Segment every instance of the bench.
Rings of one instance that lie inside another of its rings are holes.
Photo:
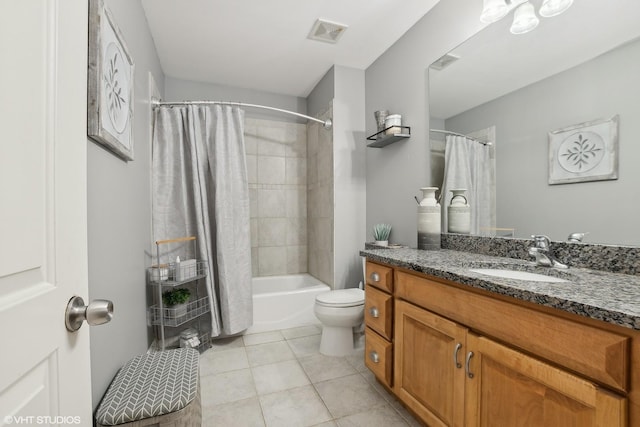
[[[202,418],[201,411],[199,376],[199,352],[191,348],[180,348],[180,349],[161,351],[137,356],[126,363],[119,371],[107,390],[96,411],[96,427],[118,426],[137,427],[149,426],[166,427],[200,427]]]

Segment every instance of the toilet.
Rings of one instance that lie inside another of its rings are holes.
[[[320,353],[329,356],[344,356],[352,354],[354,350],[354,327],[360,326],[364,320],[364,306],[365,294],[363,290],[358,288],[350,288],[319,293],[315,299],[314,313],[322,324],[322,334],[320,348]]]

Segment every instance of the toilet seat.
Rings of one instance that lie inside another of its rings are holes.
[[[350,288],[348,289],[334,290],[321,293],[316,296],[316,303],[319,305],[329,307],[351,307],[363,305],[365,297],[364,291],[358,288]]]

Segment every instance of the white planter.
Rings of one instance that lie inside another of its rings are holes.
[[[182,303],[184,304],[179,304],[168,307],[165,308],[165,318],[170,319],[176,319],[182,317],[186,315],[188,310],[188,303]]]
[[[380,246],[384,246],[384,247],[388,246],[388,240],[380,241],[376,240],[375,243],[376,245]]]

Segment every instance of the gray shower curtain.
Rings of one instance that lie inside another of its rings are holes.
[[[444,231],[448,229],[447,211],[452,197],[451,189],[467,189],[466,197],[471,207],[471,234],[477,235],[487,230],[495,230],[496,225],[495,202],[495,158],[490,154],[494,146],[480,144],[476,141],[462,136],[446,135],[444,179],[442,188],[441,205],[443,209],[442,222]]]
[[[236,107],[216,105],[188,105],[176,107],[163,106],[156,109],[154,125],[152,155],[153,233],[155,240],[168,239],[186,236],[196,236],[198,257],[210,261],[206,282],[211,310],[211,336],[236,334],[251,326],[253,321],[251,274],[249,194],[244,141],[244,112]]]

